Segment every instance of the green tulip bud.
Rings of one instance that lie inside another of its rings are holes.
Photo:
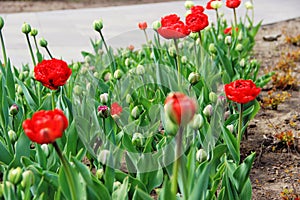
[[[232,40],[231,36],[226,36],[225,39],[225,41],[224,41],[226,45],[230,45],[232,41]]]
[[[141,147],[144,145],[144,136],[140,133],[134,133],[132,139],[132,143],[134,146]]]
[[[30,33],[31,36],[36,36],[38,34],[38,30],[36,29],[32,29]]]
[[[29,34],[31,31],[31,27],[28,23],[24,22],[22,26],[22,32],[25,34]]]
[[[72,69],[76,71],[79,70],[80,66],[81,66],[79,62],[77,62],[72,65]]]
[[[243,31],[240,31],[238,35],[238,39],[240,42],[243,38]]]
[[[130,66],[131,62],[130,58],[126,58],[125,61],[125,66],[128,67]]]
[[[189,81],[191,85],[195,85],[196,84],[200,81],[200,74],[196,72],[191,72],[188,77],[188,81]]]
[[[13,104],[9,109],[9,111],[10,115],[14,116],[17,115],[18,111],[19,113],[19,108],[17,104]]]
[[[243,45],[239,43],[238,43],[235,48],[236,50],[236,51],[240,52],[243,51]]]
[[[203,149],[199,149],[196,153],[196,160],[200,163],[206,160],[207,158],[207,154],[205,150]]]
[[[120,183],[122,182],[116,181],[113,183],[113,189],[114,191],[121,187],[122,184]]]
[[[126,97],[126,103],[129,104],[133,102],[132,96],[129,94],[127,94]]]
[[[123,74],[122,70],[118,69],[114,72],[114,78],[118,80],[121,79],[121,78]]]
[[[49,155],[49,149],[48,144],[42,144],[41,147],[42,150],[46,156],[47,158]]]
[[[155,58],[155,56],[154,52],[151,52],[150,54],[150,58],[153,59]]]
[[[100,79],[101,78],[101,74],[98,72],[94,72],[93,75],[95,78]]]
[[[222,41],[223,39],[223,35],[218,35],[218,40]]]
[[[14,143],[17,139],[18,138],[16,133],[14,132],[16,131],[10,130],[9,129],[8,134],[10,141]]]
[[[190,37],[195,40],[198,39],[198,33],[194,32],[191,32],[189,36]]]
[[[14,184],[16,185],[17,184],[21,181],[22,171],[23,170],[19,167],[18,167],[14,169],[10,169],[9,173],[8,174],[8,181],[9,181]]]
[[[107,161],[110,155],[110,151],[105,149],[101,151],[99,155],[99,158],[98,158],[100,162],[104,165],[108,164],[107,163]]]
[[[111,80],[112,76],[113,75],[109,72],[108,72],[106,73],[105,73],[104,77],[104,81],[107,81]]]
[[[226,127],[232,134],[234,130],[234,125],[232,124],[228,125]]]
[[[176,48],[173,46],[172,46],[168,48],[169,55],[172,57],[175,57],[176,55]]]
[[[211,3],[211,7],[215,9],[217,9],[221,8],[222,4],[222,1],[212,1]]]
[[[26,186],[32,186],[34,183],[34,175],[32,171],[31,170],[27,170],[23,172],[22,175],[22,179],[21,184],[24,189]]]
[[[74,94],[77,95],[82,95],[82,89],[79,85],[75,85],[73,88]]]
[[[23,95],[24,94],[22,89],[20,85],[17,85],[16,90],[18,95]]]
[[[145,74],[145,69],[143,65],[138,65],[136,69],[136,71],[137,75],[141,75]]]
[[[177,133],[179,126],[171,121],[172,120],[168,118],[170,117],[166,117],[166,122],[164,123],[166,123],[164,128],[165,130],[166,135],[168,135],[175,136]]]
[[[161,26],[161,22],[159,21],[155,21],[152,23],[152,27],[156,32]]]
[[[212,104],[211,106],[210,104],[206,106],[203,110],[203,114],[208,117],[211,117],[213,113],[213,109]]]
[[[191,9],[192,6],[194,6],[194,2],[192,1],[187,0],[187,2],[186,0],[184,5],[187,10]]]
[[[131,112],[131,116],[135,119],[140,118],[138,117],[142,114],[143,110],[143,108],[140,104],[139,106],[135,106],[132,110]]]
[[[43,38],[41,38],[39,41],[40,46],[45,48],[46,46],[47,48],[48,42]]]
[[[100,102],[103,104],[107,104],[108,100],[109,100],[109,96],[108,93],[102,93],[100,96]]]
[[[213,103],[217,102],[218,96],[215,94],[217,93],[211,92],[209,94],[209,100]]]
[[[246,1],[248,2],[245,2],[245,5],[246,9],[253,9],[254,8],[252,3],[250,1]]]
[[[245,67],[245,60],[246,59],[242,58],[239,63],[239,64],[241,67]]]
[[[103,176],[104,174],[104,170],[101,168],[96,171],[96,177],[100,180]]]
[[[211,43],[209,46],[209,52],[213,54],[216,54],[217,52],[216,48],[214,44],[215,43]]]
[[[93,26],[95,31],[100,32],[102,30],[103,26],[103,21],[101,18],[100,20],[96,20],[93,22]]]
[[[4,21],[2,17],[0,15],[0,31],[1,31],[4,25]]]
[[[182,64],[186,64],[188,59],[187,58],[186,56],[182,56],[181,59]]]
[[[201,114],[198,114],[194,115],[194,116],[191,122],[190,121],[190,126],[195,130],[197,130],[201,128],[203,126],[204,122],[203,118]]]

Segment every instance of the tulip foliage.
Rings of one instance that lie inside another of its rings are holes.
[[[32,48],[30,41],[36,42],[37,30],[31,28],[29,24],[23,24],[22,30],[25,35],[34,65],[28,64],[15,68],[6,53],[4,43],[0,77],[0,169],[0,199],[153,199],[251,199],[252,191],[249,176],[255,157],[255,151],[242,160],[240,150],[240,143],[250,120],[254,118],[260,107],[256,98],[261,88],[270,81],[271,74],[259,76],[259,63],[250,56],[260,24],[255,25],[248,15],[238,23],[229,24],[218,11],[222,4],[222,1],[208,1],[207,9],[190,1],[186,3],[188,14],[184,20],[175,14],[166,15],[154,23],[152,32],[145,21],[138,24],[137,34],[145,34],[146,42],[139,50],[132,46],[113,50],[105,40],[105,33],[102,19],[94,22],[94,30],[100,34],[99,40],[92,41],[94,52],[82,52],[84,62],[67,63],[54,57],[47,48],[48,42],[42,37],[40,44],[47,54],[43,54],[38,48]],[[226,6],[237,11],[241,1],[227,0]],[[217,12],[217,20],[213,23],[205,12]],[[2,39],[4,21],[0,16],[0,35]]]

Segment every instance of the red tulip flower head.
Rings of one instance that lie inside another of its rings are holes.
[[[157,30],[159,34],[163,37],[167,39],[177,39],[182,38],[190,34],[190,30],[188,28],[180,19],[176,14],[172,14],[167,16],[166,16],[161,19],[161,27]]]
[[[32,141],[41,144],[45,144],[52,143],[58,138],[62,137],[62,135],[64,131],[68,126],[68,121],[66,117],[62,111],[58,109],[54,109],[56,110],[46,111],[42,110],[37,112],[33,114],[32,119],[26,119],[23,123],[22,125],[25,133],[29,138]]]
[[[138,23],[138,25],[139,29],[144,30],[147,28],[147,22],[142,22]]]
[[[232,32],[232,27],[227,27],[229,28],[224,29],[224,34],[230,34],[231,36]],[[237,26],[235,29],[235,30],[237,33],[239,29],[238,28]]]
[[[116,102],[115,102],[111,104],[111,114],[113,117],[116,116],[120,116],[121,113],[123,109],[122,110],[122,106],[121,106]]]
[[[217,9],[212,6],[212,4],[211,6],[212,2],[217,1],[222,1],[220,0],[211,0],[207,3],[206,8],[206,9],[211,10]],[[220,5],[221,7],[221,4]]]
[[[180,125],[185,125],[191,121],[196,111],[196,102],[191,98],[182,93],[178,92],[174,92],[176,93],[171,93],[166,97],[164,108],[167,115],[173,123]]]
[[[226,0],[226,6],[229,8],[236,8],[241,4],[241,0]]]
[[[205,14],[200,12],[196,13],[192,12],[191,14],[187,15],[186,20],[186,24],[192,32],[198,32],[202,30],[209,25],[208,18],[209,17]]]
[[[196,6],[192,6],[191,8],[191,12],[194,13],[203,13],[205,9],[204,8],[203,6],[197,5]]]
[[[228,99],[238,103],[243,104],[247,103],[253,100],[257,97],[261,90],[262,89],[258,88],[252,80],[237,80],[235,81],[225,85],[224,87],[225,93]]]
[[[55,59],[54,58],[50,60],[44,60],[36,65],[34,69],[34,75],[36,80],[40,82],[46,87],[47,87],[52,90],[57,90],[59,87],[64,85],[70,76],[72,72],[72,70],[68,67],[67,63],[61,60]]]

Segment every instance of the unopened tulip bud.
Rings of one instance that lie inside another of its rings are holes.
[[[186,64],[188,59],[187,58],[186,56],[182,56],[181,59],[182,64]]]
[[[104,165],[108,164],[107,163],[107,161],[110,155],[110,151],[105,149],[101,151],[99,157],[99,161]]]
[[[232,41],[232,40],[231,36],[226,36],[225,39],[225,43],[226,45],[230,45]]]
[[[238,35],[238,41],[241,41],[243,38],[243,31],[240,31]]]
[[[125,66],[128,67],[130,66],[131,62],[130,58],[126,58],[125,61]]]
[[[147,23],[148,22],[142,22],[138,23],[138,26],[140,30],[146,30],[148,26]]]
[[[194,2],[192,1],[187,0],[187,2],[186,0],[184,5],[187,10],[191,9],[192,6],[194,6]]]
[[[203,114],[208,117],[211,117],[213,113],[213,109],[212,104],[211,106],[210,104],[206,106],[203,111]]]
[[[22,89],[20,85],[17,85],[16,89],[17,91],[18,96],[19,95],[23,95],[24,94]]]
[[[47,158],[49,155],[49,149],[48,144],[43,144],[42,143],[41,148]]]
[[[30,33],[31,36],[36,36],[38,34],[38,30],[36,29],[32,29]]]
[[[197,130],[201,128],[203,126],[204,122],[203,118],[201,114],[198,114],[194,115],[194,116],[191,122],[190,121],[190,126],[195,130]]]
[[[245,60],[246,59],[242,58],[239,63],[239,64],[241,67],[245,67]]]
[[[107,103],[109,99],[109,97],[108,93],[104,93],[100,95],[100,102],[103,104],[107,104]]]
[[[151,52],[150,57],[152,59],[156,58],[155,57],[155,56],[154,52]]]
[[[18,168],[10,169],[10,171],[8,173],[8,181],[9,181],[14,184],[16,185],[17,184],[21,181],[22,173],[22,169],[20,167],[16,167]]]
[[[0,31],[1,31],[4,25],[4,21],[2,17],[0,15]]]
[[[165,127],[164,126],[165,134],[168,135],[175,136],[178,131],[179,126],[170,120],[169,117],[166,116]]]
[[[246,9],[253,9],[254,8],[252,3],[250,1],[246,1],[248,2],[245,2],[245,5]]]
[[[230,114],[230,111],[226,111],[224,114],[224,118],[225,120],[229,118]]]
[[[22,26],[22,32],[25,34],[29,34],[31,31],[31,27],[28,23],[24,22]]]
[[[191,10],[187,10],[185,14],[185,17],[189,16],[188,15],[192,13],[192,11]]]
[[[198,33],[194,32],[191,32],[189,36],[190,37],[195,40],[198,38]]]
[[[212,103],[216,103],[218,98],[219,97],[215,94],[217,93],[211,92],[209,94],[209,99]]]
[[[22,175],[22,179],[21,184],[24,189],[26,186],[32,186],[34,182],[34,175],[32,171],[31,170],[27,170],[23,172]]]
[[[243,51],[243,45],[239,43],[237,44],[235,49],[237,49],[235,50],[239,52]]]
[[[186,125],[191,121],[194,116],[197,106],[195,101],[191,98],[182,93],[178,92],[174,92],[176,93],[170,93],[167,97],[165,101],[164,109],[167,116],[172,122],[178,125]]]
[[[205,150],[203,149],[199,149],[196,153],[196,160],[200,163],[206,160],[207,158],[207,154]]]
[[[191,72],[188,77],[188,81],[189,81],[191,85],[195,85],[196,84],[200,81],[200,74],[196,72]]]
[[[133,102],[132,96],[129,94],[127,94],[126,97],[126,103],[129,104]]]
[[[142,106],[138,105],[140,106],[136,106],[132,109],[131,114],[131,116],[135,119],[140,118],[138,117],[142,114],[143,110]]]
[[[96,171],[96,177],[100,180],[103,176],[104,174],[104,170],[101,168]]]
[[[132,139],[132,143],[134,146],[141,147],[144,145],[144,136],[140,133],[134,133]]]
[[[159,21],[155,21],[152,23],[152,27],[156,32],[161,26],[161,22]]]
[[[113,75],[109,72],[107,72],[104,76],[104,81],[108,81],[111,80],[112,76]]]
[[[226,97],[222,96],[219,96],[217,100],[217,104],[221,105],[225,105],[226,101]]]
[[[93,73],[93,76],[98,79],[102,78],[101,77],[101,74],[100,73],[96,71],[96,72]]]
[[[104,105],[103,105],[101,106],[100,106],[97,108],[98,112],[98,116],[102,117],[100,118],[105,118],[109,117],[110,113],[110,108],[108,106]]]
[[[10,107],[9,111],[10,115],[14,116],[18,114],[19,110],[19,108],[17,104],[14,104]]]
[[[215,43],[211,43],[209,46],[209,52],[213,54],[216,54],[217,52],[216,48],[214,44]]]
[[[75,95],[82,95],[82,89],[79,85],[75,85],[73,89]]]
[[[40,46],[43,47],[47,47],[48,43],[44,38],[41,38],[39,41]]]
[[[121,187],[122,184],[120,183],[122,182],[116,181],[113,183],[113,189],[114,191]]]
[[[114,78],[118,80],[121,79],[121,78],[123,74],[123,72],[119,69],[117,69],[114,73]]]
[[[16,131],[10,130],[9,129],[8,134],[10,141],[14,143],[17,139],[17,134],[14,132]]]
[[[232,134],[234,130],[234,125],[232,124],[228,125],[226,127]]]
[[[218,35],[218,40],[222,41],[223,39],[223,35]]]
[[[103,27],[103,23],[102,19],[98,20],[95,20],[93,23],[93,27],[95,31],[100,32],[101,31]]]
[[[217,1],[213,1],[211,2],[211,6],[213,9],[217,9],[221,8],[222,4],[222,1],[219,1],[215,0]]]
[[[145,74],[145,69],[143,65],[138,65],[136,69],[136,71],[137,75],[141,75]]]

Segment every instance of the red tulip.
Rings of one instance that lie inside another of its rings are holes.
[[[66,117],[62,111],[58,109],[54,109],[56,110],[46,111],[42,110],[34,113],[32,117],[32,119],[26,119],[23,123],[22,125],[25,133],[29,138],[32,141],[41,144],[45,144],[52,143],[58,138],[62,137],[63,132],[68,126],[68,121]]]
[[[211,6],[211,4],[212,2],[217,1],[222,1],[220,0],[211,0],[207,3],[206,8],[206,9],[211,10],[216,9]]]
[[[258,88],[252,80],[237,80],[235,81],[225,85],[224,87],[225,93],[228,99],[238,103],[244,104],[249,102],[253,100],[257,97],[261,90],[262,89]]]
[[[190,34],[190,30],[188,28],[180,19],[176,14],[173,14],[166,16],[161,19],[161,24],[162,26],[157,30],[159,34],[163,37],[167,39],[175,39],[182,38]]]
[[[115,102],[111,104],[111,114],[112,116],[116,115],[120,115],[122,111],[122,107],[116,102]]]
[[[229,8],[236,8],[241,4],[241,0],[226,0],[226,6]]]
[[[186,24],[192,32],[198,32],[202,30],[206,27],[207,27],[209,23],[208,20],[208,16],[206,14],[198,12],[199,13],[194,13],[192,12],[191,14],[187,15],[186,20]]]
[[[138,25],[139,29],[144,30],[147,28],[147,22],[142,22],[138,23]]]
[[[191,8],[191,12],[194,13],[203,13],[205,9],[204,8],[203,6],[197,5],[196,6],[192,6]]]
[[[232,27],[227,27],[229,28],[224,29],[224,34],[230,34],[231,36],[232,32]],[[236,26],[235,31],[238,32],[238,27],[237,28]]]
[[[165,105],[164,108],[167,115],[173,123],[180,125],[185,125],[192,120],[193,117],[195,113],[196,109],[197,106],[195,101],[189,97],[182,93],[176,92],[174,93],[170,93],[167,97],[165,101]]]
[[[49,60],[44,60],[35,66],[34,71],[34,75],[36,80],[40,82],[46,87],[47,87],[52,90],[57,90],[59,86],[63,86],[71,75],[72,71],[68,66],[67,63],[61,60],[53,59]]]

